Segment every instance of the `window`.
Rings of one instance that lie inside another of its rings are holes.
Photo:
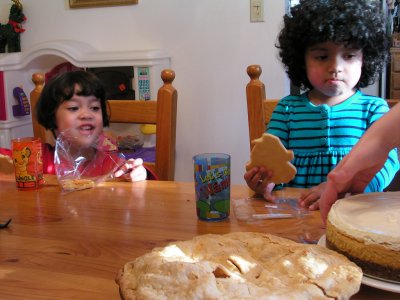
[[[290,11],[290,8],[298,4],[299,4],[300,0],[287,0],[287,13],[291,12]]]

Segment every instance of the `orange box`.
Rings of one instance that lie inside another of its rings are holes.
[[[43,171],[42,146],[40,138],[27,137],[25,138],[18,138],[12,140],[12,155],[14,166],[15,172],[16,184],[17,188],[21,190],[34,189],[40,188],[44,184]]]

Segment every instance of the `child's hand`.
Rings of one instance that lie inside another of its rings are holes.
[[[145,180],[146,180],[147,176],[147,172],[143,165],[143,160],[140,158],[136,159],[131,159],[127,160],[123,166],[113,174],[116,177],[122,177],[127,180],[134,182]]]
[[[298,201],[300,206],[308,209],[309,210],[318,210],[319,208],[319,200],[326,186],[326,182],[323,182],[317,186],[313,187],[302,193]]]
[[[249,188],[256,192],[258,194],[263,195],[264,198],[269,201],[274,201],[275,197],[271,194],[275,184],[271,182],[272,175],[273,175],[272,171],[269,171],[262,167],[254,167],[244,174],[244,178]]]

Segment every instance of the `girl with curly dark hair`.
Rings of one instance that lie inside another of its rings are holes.
[[[291,149],[294,153],[293,163],[297,169],[297,175],[287,186],[309,188],[299,199],[300,205],[314,211],[319,208],[318,200],[325,186],[327,175],[350,151],[367,129],[378,119],[390,109],[384,99],[364,94],[358,89],[372,84],[386,62],[389,41],[385,31],[385,22],[377,1],[365,0],[301,0],[299,4],[291,9],[291,15],[284,15],[284,25],[278,37],[277,49],[291,82],[306,91],[300,95],[290,95],[280,101],[272,115],[267,132],[279,137],[286,148]],[[387,162],[368,185],[364,192],[382,191],[390,183],[399,168],[397,153],[395,149],[390,152]],[[268,200],[273,200],[271,194],[274,184],[270,182],[271,172],[264,168],[254,168],[245,174],[245,179],[250,188],[263,195]]]

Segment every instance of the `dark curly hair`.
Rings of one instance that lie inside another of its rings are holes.
[[[39,98],[36,108],[36,116],[39,123],[47,129],[54,131],[57,127],[55,113],[60,104],[71,99],[75,92],[75,86],[77,85],[81,88],[77,95],[82,96],[89,96],[93,95],[100,100],[101,107],[102,111],[103,125],[106,128],[109,124],[109,118],[107,114],[106,91],[101,81],[95,74],[85,71],[70,71],[62,74],[50,80],[44,87]]]
[[[311,46],[329,41],[361,49],[363,53],[363,62],[361,76],[356,87],[365,87],[374,83],[377,75],[381,72],[388,57],[389,38],[386,33],[384,17],[379,6],[379,1],[367,0],[300,0],[300,3],[291,9],[291,14],[284,16],[284,26],[279,34],[277,47],[283,64],[288,75],[293,84],[303,89],[313,89],[307,77],[305,65],[305,52]]]

